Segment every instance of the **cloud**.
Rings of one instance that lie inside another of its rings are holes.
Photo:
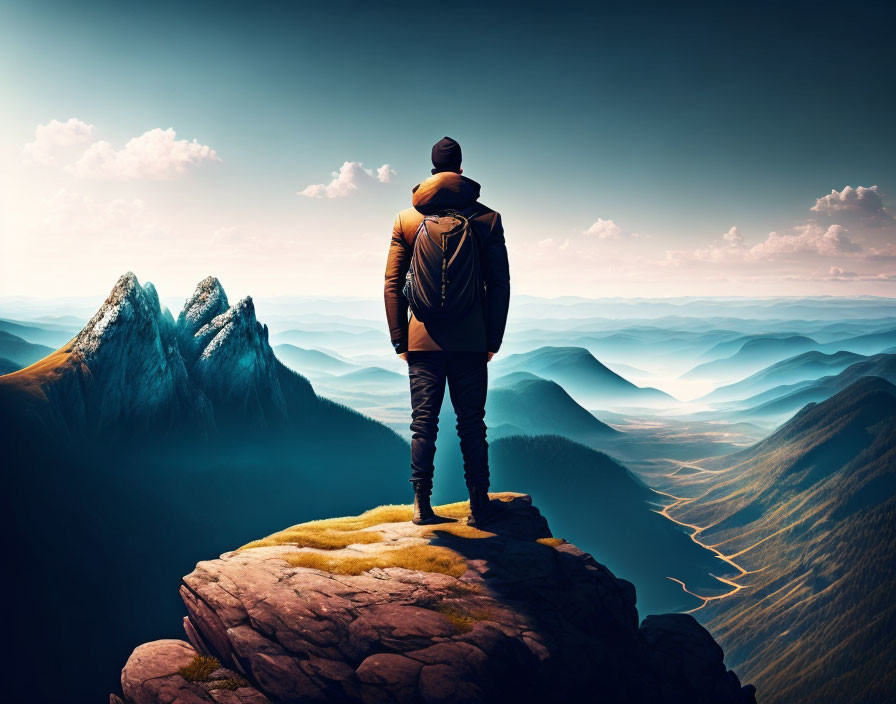
[[[377,176],[377,180],[382,183],[386,183],[391,182],[392,176],[396,175],[396,171],[390,168],[389,164],[384,164],[378,168],[376,172]]]
[[[816,204],[812,207],[811,211],[830,215],[844,212],[889,217],[878,191],[878,187],[874,185],[870,187],[860,186],[854,189],[848,185],[841,191],[832,190],[830,194],[816,200]]]
[[[64,122],[55,119],[44,125],[38,125],[35,129],[34,140],[24,145],[23,152],[28,159],[39,164],[50,165],[56,164],[59,153],[67,148],[89,141],[93,136],[94,126],[73,117]]]
[[[739,230],[736,226],[732,226],[723,236],[723,240],[727,242],[732,246],[736,247],[742,245],[745,240]]]
[[[363,183],[375,180],[381,183],[388,183],[396,173],[388,164],[384,164],[374,171],[363,167],[361,162],[345,161],[338,171],[332,173],[333,178],[329,184],[312,184],[297,193],[300,195],[313,198],[340,198],[348,196],[359,190]]]
[[[68,239],[76,237],[84,241],[111,235],[125,239],[133,237],[156,236],[166,229],[157,223],[148,211],[146,204],[141,198],[127,199],[97,200],[90,196],[63,188],[52,195],[42,200],[40,226],[43,233]]]
[[[770,232],[766,240],[753,246],[749,250],[750,255],[759,259],[773,257],[780,254],[803,253],[813,253],[823,255],[833,255],[847,253],[856,253],[862,250],[862,246],[852,240],[847,230],[837,223],[825,228],[813,222],[809,222],[794,228],[794,234],[781,235],[776,232]]]
[[[836,266],[831,266],[829,270],[829,274],[831,278],[838,279],[850,279],[859,276],[858,272],[844,270],[843,268]]]
[[[174,177],[182,173],[189,167],[204,161],[220,161],[215,150],[194,140],[177,140],[174,128],[167,129],[155,128],[127,141],[123,149],[117,150],[107,141],[98,141],[91,144],[78,161],[67,168],[77,178],[106,179],[123,181],[141,179],[163,180]]]
[[[838,224],[833,224],[825,228],[812,221],[794,227],[792,234],[780,234],[776,232],[770,232],[765,240],[751,246],[747,246],[742,235],[737,227],[730,228],[722,237],[721,241],[713,242],[710,246],[692,251],[692,258],[699,261],[718,262],[756,261],[771,259],[784,255],[803,254],[812,254],[825,256],[857,254],[863,250],[862,246],[853,240],[846,228]]]
[[[583,234],[595,236],[599,239],[608,239],[617,238],[623,230],[611,219],[606,219],[599,218],[587,229]]]
[[[708,247],[695,250],[693,253],[693,258],[702,261],[716,262],[728,260],[739,260],[744,258],[746,251],[743,236],[738,227],[732,226],[729,230],[722,235],[722,242],[712,242]],[[667,255],[667,264],[670,260]]]

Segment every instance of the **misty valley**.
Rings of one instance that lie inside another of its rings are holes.
[[[488,425],[493,492],[525,492],[547,519],[554,536],[568,539],[636,588],[638,615],[690,612],[723,647],[726,665],[755,687],[762,702],[884,701],[896,685],[893,672],[896,574],[896,303],[883,297],[603,299],[514,297],[503,348],[489,365]],[[217,278],[205,278],[186,302],[161,298],[155,287],[127,273],[100,306],[6,302],[0,313],[0,398],[6,513],[12,519],[11,559],[21,570],[12,616],[13,643],[36,653],[16,676],[39,701],[59,698],[58,682],[66,682],[66,701],[98,701],[118,690],[121,665],[138,644],[160,638],[181,638],[184,609],[176,587],[194,565],[296,523],[359,513],[376,505],[408,503],[409,398],[406,364],[392,352],[378,300],[290,298],[230,301]],[[461,502],[466,493],[448,394],[441,415],[433,498],[439,503]]]

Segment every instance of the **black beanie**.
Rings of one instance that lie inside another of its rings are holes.
[[[446,136],[433,145],[432,152],[433,174],[446,171],[452,171],[456,172],[460,170],[462,159],[461,147],[456,140]]]

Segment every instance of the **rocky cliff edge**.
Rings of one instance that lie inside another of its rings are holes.
[[[495,494],[506,506],[501,518],[485,532],[465,525],[466,502],[440,508],[458,522],[421,528],[410,523],[410,506],[385,506],[351,518],[323,520],[296,526],[199,565],[184,580],[180,591],[188,612],[183,624],[189,641],[165,640],[142,645],[133,652],[122,672],[123,701],[133,704],[218,702],[222,704],[277,702],[563,702],[574,701],[745,704],[755,701],[753,687],[742,687],[736,675],[724,666],[722,649],[689,614],[648,616],[639,626],[633,587],[570,543],[552,537],[548,524],[526,495]]]

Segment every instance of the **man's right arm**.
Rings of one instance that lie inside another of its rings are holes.
[[[401,354],[407,352],[408,344],[408,302],[402,291],[409,266],[411,253],[402,231],[400,213],[395,220],[387,261],[385,276],[384,300],[391,341],[396,353]]]

